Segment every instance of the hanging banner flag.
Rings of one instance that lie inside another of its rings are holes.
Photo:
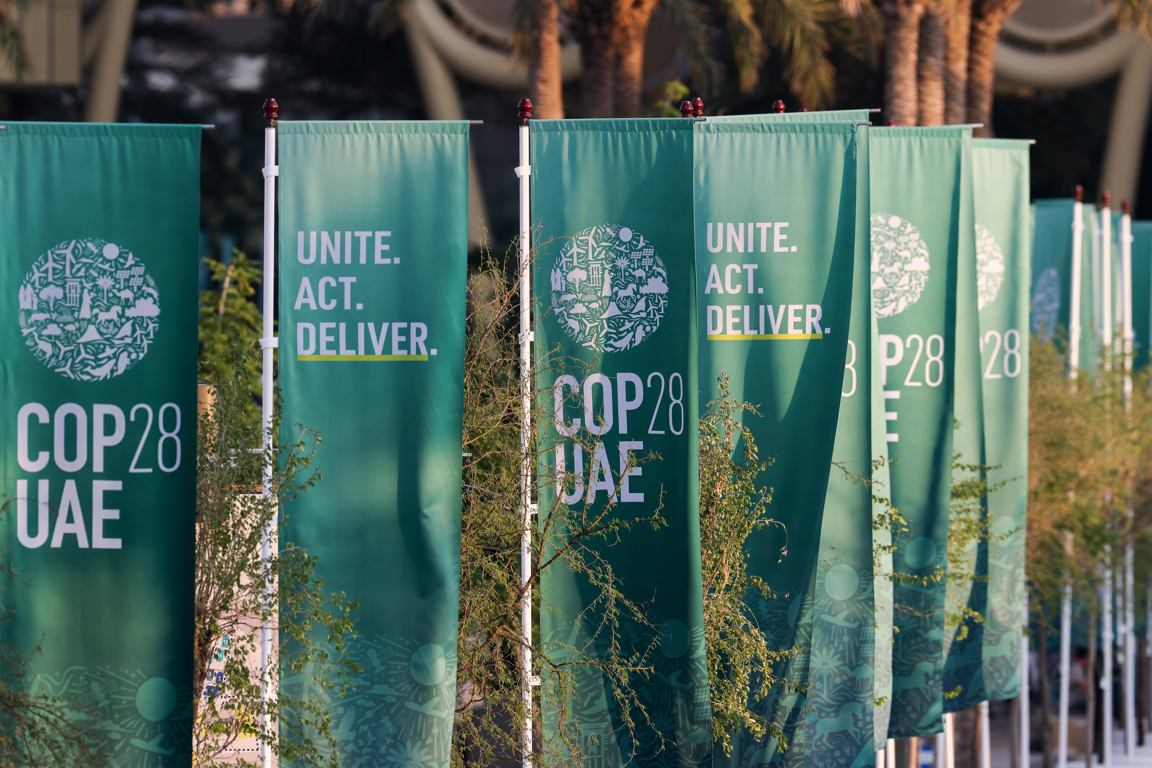
[[[973,142],[973,157],[982,356],[985,442],[985,464],[1001,467],[989,476],[992,483],[1007,482],[987,498],[992,539],[988,544],[987,608],[982,633],[982,677],[984,697],[991,700],[1010,699],[1020,693],[1020,644],[1023,632],[1021,608],[1024,598],[1025,536],[1027,497],[1028,427],[1029,294],[1032,238],[1029,213],[1029,142],[1021,140],[979,140]]]
[[[545,741],[556,745],[557,729],[579,729],[571,743],[591,765],[613,768],[627,764],[694,766],[711,762],[711,710],[704,642],[699,533],[698,400],[692,205],[692,121],[642,120],[531,121],[532,217],[538,232],[534,287],[542,309],[536,338],[539,392],[556,417],[541,422],[539,524],[545,560],[587,524],[661,516],[666,524],[656,530],[649,524],[577,541],[610,566],[622,598],[642,607],[646,621],[620,616],[621,625],[600,625],[606,594],[561,559],[542,571],[541,637],[551,662],[575,665],[572,689],[564,689],[556,678],[544,680]],[[593,665],[604,659],[610,643],[654,669],[651,676],[628,684],[647,715],[626,727],[616,689]]]
[[[1133,316],[1134,349],[1133,364],[1134,370],[1141,370],[1148,364],[1150,344],[1152,344],[1152,222],[1131,221],[1132,242],[1131,247],[1132,300]]]
[[[1072,329],[1071,322],[1073,267],[1073,239],[1079,240],[1080,324],[1080,342],[1078,346],[1078,368],[1095,373],[1099,349],[1093,316],[1094,299],[1092,222],[1095,216],[1090,206],[1083,206],[1079,227],[1074,223],[1076,203],[1070,199],[1037,200],[1032,206],[1033,220],[1033,239],[1031,281],[1031,331],[1046,340],[1054,339],[1066,346]]]
[[[983,343],[980,330],[978,289],[985,265],[979,258],[976,241],[977,227],[974,217],[972,156],[970,147],[964,154],[957,271],[954,413],[955,423],[953,451],[956,461],[952,471],[952,487],[966,496],[973,492],[963,490],[968,483],[986,481],[984,453],[984,417],[981,379],[983,368],[981,357]],[[957,712],[984,700],[981,659],[983,625],[965,617],[965,608],[983,616],[986,609],[987,587],[987,543],[979,541],[972,530],[986,515],[986,496],[973,498],[952,498],[950,508],[949,547],[963,547],[947,565],[943,654],[945,659],[942,687],[947,694],[943,702],[945,712]]]
[[[876,329],[870,283],[868,126],[857,127],[854,264],[852,272],[851,318],[834,449],[818,549],[809,675],[803,742],[793,742],[793,752],[803,749],[805,763],[818,766],[866,766],[874,764],[876,747],[886,739],[891,692],[892,589],[890,579],[882,574],[877,582],[874,564],[877,544],[890,572],[891,559],[882,552],[890,542],[885,528],[874,530],[874,495],[883,496],[888,488],[887,465],[873,463],[887,454],[882,400],[879,396],[878,360],[872,352],[876,345]]]
[[[775,594],[774,600],[750,594],[751,607],[775,651],[799,646],[800,654],[774,670],[797,683],[806,684],[810,651],[815,652],[812,622],[814,586],[829,464],[832,458],[850,328],[856,229],[857,126],[850,123],[696,122],[694,190],[701,388],[706,399],[718,397],[717,378],[728,375],[733,398],[757,404],[760,414],[743,418],[763,456],[773,460],[758,482],[772,494],[769,516],[780,524],[754,533],[747,542],[749,573],[764,580]],[[868,641],[873,627],[871,591],[847,562],[832,577],[831,595],[817,595],[820,614],[832,599],[867,618],[867,633],[858,628],[853,641]],[[806,748],[802,727],[805,695],[782,686],[754,707],[782,728],[792,752]],[[779,746],[771,736],[758,743],[744,732],[725,762],[734,766],[756,765],[771,757]],[[803,186],[762,184],[771,178],[804,178]],[[870,539],[870,506],[863,521]]]
[[[191,764],[193,627],[199,212],[201,126],[8,123],[0,133],[0,284],[4,419],[0,419],[0,492],[4,506],[0,551],[19,576],[4,578],[2,637],[30,659],[32,692],[64,698],[77,724],[90,723],[113,765],[173,767]]]
[[[964,180],[964,166],[970,156],[970,128],[887,128],[870,132],[872,287],[879,329],[879,353],[891,470],[891,500],[910,528],[897,544],[893,569],[902,577],[895,587],[895,643],[893,649],[893,698],[889,735],[894,738],[935,734],[942,729],[942,674],[945,583],[933,578],[946,563],[953,438],[953,368],[956,352],[957,259],[965,220],[971,232],[971,214],[962,215],[972,196]]]
[[[735,115],[709,116],[706,121],[710,123],[731,122],[794,122],[811,123],[834,122],[867,123],[871,118],[871,110],[865,109],[849,109],[847,110],[835,110],[800,112],[768,113],[745,115]]]
[[[328,588],[360,604],[356,618],[357,638],[347,654],[364,668],[349,696],[330,702],[341,760],[363,766],[404,766],[417,754],[426,765],[448,767],[456,696],[456,646],[458,618],[463,371],[465,329],[469,128],[468,122],[280,122],[279,127],[281,273],[280,380],[283,391],[282,440],[292,441],[302,425],[322,436],[314,464],[324,479],[286,507],[288,537],[314,557]],[[302,676],[283,675],[280,686],[299,696],[319,695]]]

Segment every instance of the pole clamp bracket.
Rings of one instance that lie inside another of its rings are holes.
[[[277,176],[279,175],[279,165],[274,165],[274,166],[262,168],[262,173],[264,178],[267,179],[268,177]]]
[[[518,166],[514,169],[517,177],[519,178],[523,178],[531,175],[531,165],[525,165],[523,166]]]
[[[529,515],[534,516],[538,514],[538,504],[528,504],[528,511]]]
[[[520,335],[520,343],[534,343],[534,331],[528,331]]]
[[[264,349],[270,349],[268,348],[277,349],[278,347],[278,337],[268,337],[260,339],[261,348]]]
[[[542,685],[542,681],[540,676],[534,675],[528,676],[528,682],[529,686],[534,687],[538,687]]]

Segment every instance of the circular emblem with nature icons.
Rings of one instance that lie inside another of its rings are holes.
[[[635,347],[656,330],[666,309],[668,298],[667,271],[651,242],[634,229],[613,224],[588,227],[564,243],[557,262],[551,271],[552,305],[558,321],[568,335],[582,345],[596,351],[615,352]]]
[[[51,248],[37,260],[19,287],[19,324],[27,345],[34,355],[49,368],[71,379],[82,381],[106,380],[125,372],[145,356],[155,336],[160,308],[156,282],[146,272],[145,265],[126,248],[96,237],[65,241]]]
[[[871,271],[873,295],[878,318],[892,317],[904,311],[919,299],[929,279],[929,252],[918,230],[907,220],[895,215],[884,213],[871,214]]]
[[[978,304],[978,310],[981,310],[995,299],[1004,281],[1005,273],[1005,260],[1000,247],[991,232],[985,227],[978,223],[975,225],[976,237]]]

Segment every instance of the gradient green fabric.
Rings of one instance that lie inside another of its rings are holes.
[[[1046,340],[1055,339],[1065,348],[1070,330],[1074,201],[1070,199],[1037,200],[1032,206],[1033,221],[1031,330]],[[1081,220],[1080,303],[1081,337],[1079,347],[1079,367],[1092,373],[1096,370],[1099,349],[1093,316],[1092,221],[1095,215],[1090,206],[1084,206]]]
[[[77,722],[100,720],[104,745],[114,765],[191,766],[197,339],[200,126],[47,124],[9,122],[0,133],[0,305],[7,320],[0,335],[0,383],[6,416],[0,420],[0,494],[5,505],[0,546],[19,578],[3,578],[3,638],[31,658],[31,691],[64,698]]]
[[[953,450],[959,465],[986,467],[985,452],[981,351],[983,347],[979,316],[979,287],[987,279],[985,255],[977,250],[977,240],[981,231],[974,219],[972,149],[965,150],[962,182],[966,189],[961,198],[961,224],[957,264],[956,333],[954,409],[955,427]],[[959,571],[969,578],[949,582],[946,587],[945,605],[943,690],[949,694],[943,701],[945,712],[956,712],[985,700],[982,678],[983,625],[971,619],[960,620],[965,606],[981,615],[985,614],[987,593],[987,545],[972,540],[963,553],[958,553]],[[985,479],[984,470],[961,467],[952,469],[954,483]],[[982,518],[987,514],[985,497],[960,502]],[[954,535],[963,535],[959,528],[971,524],[959,515],[949,523]],[[950,570],[957,564],[948,563]]]
[[[847,110],[836,110],[801,112],[769,113],[746,115],[734,115],[712,116],[707,117],[707,122],[713,123],[734,122],[777,122],[796,123],[847,122],[854,123],[871,121],[871,112],[867,109],[851,109]]]
[[[279,126],[280,204],[280,381],[283,391],[282,440],[294,441],[302,424],[321,436],[314,465],[324,477],[316,487],[285,507],[288,538],[314,556],[328,588],[360,603],[350,656],[364,667],[355,689],[346,698],[328,701],[302,677],[283,672],[280,686],[297,696],[316,696],[329,706],[343,764],[362,766],[448,765],[456,696],[456,649],[459,581],[461,450],[466,287],[469,127],[466,122],[281,122]]]
[[[982,678],[985,698],[992,700],[1012,699],[1020,693],[1020,645],[1023,629],[1028,452],[1028,368],[1030,337],[1028,325],[1032,233],[1029,212],[1030,143],[1022,140],[974,140],[978,262],[980,266],[980,325],[982,344],[985,445],[985,463],[1002,467],[990,474],[989,481],[1007,483],[987,498],[992,534],[998,538],[1012,533],[1010,539],[989,541],[987,596],[982,653]]]
[[[972,197],[964,177],[971,146],[970,128],[883,128],[870,131],[872,286],[879,331],[879,350],[891,473],[891,499],[911,529],[897,544],[893,566],[897,573],[921,579],[932,576],[946,563],[953,439],[953,368],[956,356],[957,260],[962,245],[972,236],[972,216],[964,213]],[[929,735],[941,731],[944,609],[945,587],[942,581],[904,581],[895,586],[894,620],[897,630],[893,652],[893,700],[889,730],[890,737]]]
[[[1131,257],[1134,351],[1133,365],[1135,370],[1141,370],[1148,364],[1150,344],[1152,344],[1152,222],[1132,221],[1131,226],[1132,241],[1131,250]]]
[[[577,669],[571,698],[563,698],[556,679],[544,680],[545,740],[555,738],[557,726],[579,726],[578,745],[591,766],[614,768],[625,764],[694,766],[711,764],[710,703],[704,643],[700,554],[696,308],[692,218],[692,122],[682,119],[531,121],[532,211],[537,247],[534,288],[541,310],[536,339],[539,395],[556,416],[540,423],[541,476],[558,482],[540,482],[539,521],[545,558],[568,538],[567,523],[557,530],[557,514],[632,519],[661,514],[666,526],[636,525],[605,542],[582,541],[613,568],[623,597],[644,605],[650,625],[626,620],[615,630],[595,624],[601,615],[600,593],[560,561],[542,571],[540,631],[545,653],[555,662],[598,662],[611,641],[627,653],[637,653],[655,668],[651,677],[632,686],[650,716],[631,735],[622,724],[623,714],[601,672],[587,665]],[[557,720],[562,708],[572,720]],[[652,453],[660,459],[635,462]]]
[[[840,389],[849,337],[856,228],[856,126],[850,123],[701,122],[694,125],[695,165],[694,184],[700,380],[705,400],[717,396],[716,380],[727,373],[734,398],[758,405],[760,416],[744,416],[763,457],[774,460],[759,481],[773,492],[769,515],[782,525],[757,532],[747,543],[750,572],[766,581],[776,598],[749,595],[752,610],[776,651],[799,646],[802,651],[775,671],[800,684],[808,681],[809,651],[815,649],[811,623],[822,514],[841,398]],[[788,756],[778,753],[773,760],[782,764],[809,752],[802,727],[806,695],[779,688],[755,707],[782,727],[790,745]],[[777,748],[772,737],[758,743],[743,733],[725,763],[736,766],[767,763]],[[860,581],[847,565],[833,577],[833,594],[868,615],[871,611],[870,589],[859,601]],[[764,183],[770,179],[804,179],[802,186]],[[822,654],[832,652],[821,634]],[[827,601],[817,592],[822,614]]]
[[[876,747],[886,738],[891,694],[891,581],[883,576],[877,581],[874,563],[875,545],[887,546],[886,530],[873,530],[873,491],[882,496],[888,486],[887,467],[872,465],[887,452],[876,355],[876,328],[870,285],[868,126],[857,127],[856,227],[850,328],[835,443],[821,529],[812,628],[812,645],[803,748],[807,765],[834,767],[873,765]],[[871,487],[858,479],[872,480]]]

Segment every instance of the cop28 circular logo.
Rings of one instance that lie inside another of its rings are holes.
[[[28,347],[39,360],[52,370],[74,380],[87,381],[105,380],[122,374],[145,356],[154,339],[160,312],[157,286],[142,262],[123,246],[95,238],[65,241],[51,248],[37,260],[19,287],[19,325]]]
[[[982,310],[986,305],[994,301],[1004,281],[1005,275],[1005,261],[1001,248],[990,231],[978,222],[975,226],[976,238],[978,304],[978,310]]]
[[[608,224],[586,228],[566,241],[551,272],[552,304],[558,321],[568,335],[583,346],[596,351],[614,352],[634,348],[657,329],[666,309],[668,300],[667,272],[663,263],[653,246],[642,234],[628,227]]]
[[[871,273],[874,302],[877,316],[883,318],[894,316],[904,311],[919,299],[928,281],[929,275],[929,252],[918,230],[907,220],[893,214],[877,213],[871,215],[870,243],[871,249]]]

